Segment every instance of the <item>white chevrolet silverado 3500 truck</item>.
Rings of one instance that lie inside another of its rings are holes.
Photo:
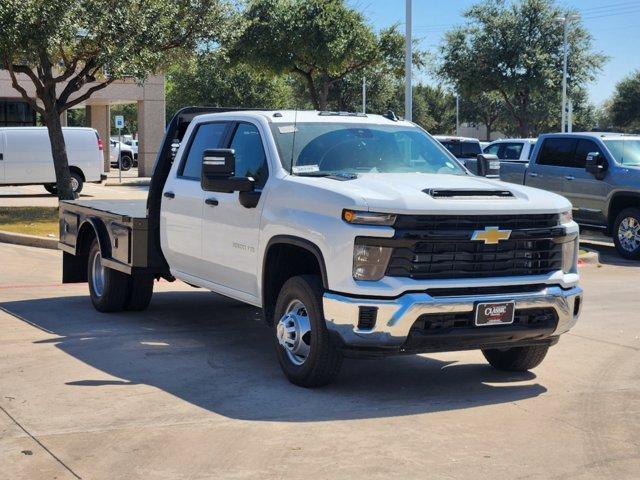
[[[154,170],[146,205],[128,201],[75,200],[60,203],[60,248],[64,250],[63,282],[88,282],[92,302],[99,311],[142,310],[149,304],[155,278],[178,279],[261,308],[272,333],[278,360],[289,381],[302,386],[318,386],[332,381],[345,357],[480,349],[495,368],[520,371],[536,367],[561,334],[572,328],[580,313],[582,292],[577,273],[578,227],[571,217],[571,205],[563,196],[471,175],[445,148],[415,124],[389,116],[296,111],[212,111],[193,107],[177,113],[169,125]]]

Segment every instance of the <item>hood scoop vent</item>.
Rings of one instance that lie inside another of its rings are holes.
[[[426,189],[422,191],[435,199],[497,199],[514,198],[513,192],[506,190],[474,190],[468,189],[466,190],[462,189],[458,190],[444,189]]]

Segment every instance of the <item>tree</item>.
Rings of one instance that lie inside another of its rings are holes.
[[[481,93],[493,93],[500,96],[508,113],[517,126],[519,135],[525,137],[530,136],[534,130],[533,103],[537,102],[540,107],[537,112],[552,112],[552,104],[559,104],[562,73],[563,46],[563,24],[558,19],[575,12],[559,10],[552,0],[526,0],[508,3],[503,0],[486,0],[473,6],[464,13],[467,24],[448,32],[440,49],[441,57],[440,76],[452,85],[465,99]],[[593,78],[605,61],[605,56],[592,52],[592,37],[576,18],[568,21],[569,60],[568,65],[570,95]]]
[[[223,26],[226,15],[226,6],[219,0],[132,0],[125,2],[110,0],[3,0],[0,4],[0,63],[9,73],[13,87],[39,112],[48,131],[51,144],[59,198],[66,199],[73,198],[60,114],[70,108],[83,102],[118,78],[131,77],[141,80],[160,69],[180,50],[193,50],[198,43],[211,39]],[[30,83],[35,91],[35,99],[30,96],[24,83]]]
[[[460,99],[460,117],[461,121],[473,123],[482,123],[486,128],[486,141],[491,141],[491,134],[495,126],[504,122],[505,116],[505,104],[501,97],[494,93],[480,93],[469,98],[464,98]]]
[[[266,69],[275,74],[291,74],[303,81],[311,103],[315,109],[326,110],[330,101],[331,89],[351,78],[363,78],[360,74],[367,69],[380,64],[390,56],[397,59],[393,53],[397,48],[399,37],[395,28],[385,29],[377,35],[359,12],[346,6],[344,0],[251,0],[243,16],[245,24],[244,29],[231,53],[233,58],[240,58],[244,62]]]
[[[614,94],[608,106],[608,117],[612,125],[618,129],[627,132],[636,132],[640,131],[640,69],[619,82],[616,86]]]
[[[167,86],[166,92],[168,117],[172,116],[177,110],[185,106],[194,105],[226,106],[254,108],[285,108],[295,106],[291,82],[284,76],[274,77],[264,72],[258,71],[245,63],[231,63],[221,48],[211,51],[197,53],[169,69],[166,76]]]

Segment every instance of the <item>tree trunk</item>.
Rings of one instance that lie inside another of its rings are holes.
[[[490,142],[491,140],[492,126],[492,122],[487,122],[485,123],[486,129],[486,141]]]
[[[326,111],[327,109],[329,93],[331,82],[326,80],[322,84],[322,88],[319,94],[318,109],[321,111]]]
[[[44,118],[48,132],[51,145],[57,188],[58,198],[61,200],[71,200],[76,197],[72,189],[70,172],[60,116],[58,109],[53,106],[45,106],[45,114]]]

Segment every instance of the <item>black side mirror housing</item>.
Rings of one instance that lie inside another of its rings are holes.
[[[500,161],[496,155],[490,154],[477,154],[477,175],[480,176],[494,178],[500,178]]]
[[[202,166],[201,185],[204,191],[228,193],[236,192],[250,192],[254,190],[255,186],[255,182],[253,178],[247,177],[235,177],[235,152],[231,149],[208,149],[203,152],[202,159]]]
[[[587,155],[585,166],[585,170],[590,173],[594,175],[596,179],[600,180],[604,179],[605,176],[608,169],[608,162],[606,158],[598,152],[592,152]]]

